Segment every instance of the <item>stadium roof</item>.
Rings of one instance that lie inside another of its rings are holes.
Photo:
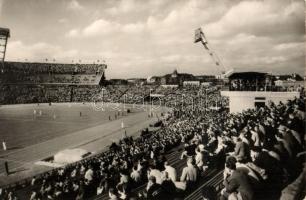
[[[10,30],[7,28],[1,28],[0,26],[0,36],[3,36],[10,37]]]
[[[228,78],[231,79],[248,79],[261,78],[265,77],[267,73],[255,72],[236,72],[232,73]]]

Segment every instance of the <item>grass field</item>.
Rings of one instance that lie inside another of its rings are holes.
[[[117,119],[126,117],[126,111],[124,116],[122,116],[122,112],[115,110],[110,107],[106,107],[103,111],[93,107],[93,105],[89,103],[85,104],[54,104],[51,106],[45,104],[43,105],[28,105],[20,106],[22,105],[0,107],[0,142],[5,141],[9,151],[22,148],[31,145],[38,143],[77,131],[109,122],[109,115],[113,121],[115,118],[115,114],[118,116]],[[135,114],[136,112],[140,112],[140,110],[134,109],[130,109],[133,111],[129,115]],[[0,155],[4,153],[3,149],[1,147]],[[36,114],[34,116],[34,110],[36,110]]]

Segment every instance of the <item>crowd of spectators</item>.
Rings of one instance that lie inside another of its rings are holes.
[[[106,65],[104,64],[69,64],[47,63],[34,63],[12,62],[5,62],[4,68],[0,72],[0,84],[56,84],[70,83],[71,84],[88,84],[92,83],[98,84],[95,78],[101,78],[103,76]]]
[[[41,63],[19,62],[5,62],[5,66],[2,70],[2,73],[23,73],[24,75],[41,74],[76,74],[74,73],[89,74],[102,73],[106,67],[106,65],[104,64],[71,64],[49,63]]]
[[[159,88],[154,89],[162,94],[165,90],[164,98],[168,101],[172,101],[166,106],[173,107],[172,111],[163,115],[161,128],[145,137],[133,138],[126,138],[117,143],[113,143],[108,151],[102,153],[81,161],[49,172],[40,177],[34,177],[28,187],[32,190],[31,194],[27,199],[35,200],[46,199],[87,199],[96,195],[105,195],[110,199],[180,199],[196,188],[205,171],[210,168],[224,168],[224,188],[219,195],[221,199],[258,199],[257,195],[266,188],[278,192],[295,179],[302,172],[302,165],[305,161],[302,155],[305,148],[305,105],[303,99],[296,99],[278,104],[271,103],[261,108],[247,110],[237,114],[230,114],[225,108],[228,100],[221,98],[218,88],[213,88],[202,91],[195,87],[184,88],[170,90]],[[184,147],[180,157],[186,164],[181,173],[170,164],[164,155],[175,147]],[[13,189],[6,189],[1,192],[1,199],[13,199],[18,192]],[[120,98],[126,93],[133,93],[126,86],[109,100]],[[132,189],[146,183],[144,190],[134,193]],[[137,94],[145,94],[146,88],[142,89],[135,89]],[[216,110],[208,108],[217,105],[222,109]],[[119,89],[112,86],[114,90]],[[82,88],[77,88],[82,92]],[[176,96],[180,96],[178,101]],[[85,92],[84,96],[88,96]]]
[[[270,82],[252,80],[244,79],[235,79],[230,81],[229,86],[229,90],[234,91],[276,91],[280,92],[293,91],[297,91],[301,93],[304,93],[304,89],[303,84],[301,81],[293,81],[295,80],[289,81],[284,81],[288,83],[277,85],[276,85],[274,80]]]

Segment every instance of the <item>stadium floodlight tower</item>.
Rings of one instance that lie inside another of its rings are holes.
[[[0,26],[0,45],[1,49],[0,51],[1,55],[0,59],[2,60],[0,61],[4,61],[6,50],[7,43],[8,39],[10,36],[10,30],[7,28],[1,28]]]
[[[0,61],[2,66],[2,70],[4,67],[4,63],[6,51],[7,42],[9,37],[10,37],[10,30],[7,28],[1,28],[0,26]]]

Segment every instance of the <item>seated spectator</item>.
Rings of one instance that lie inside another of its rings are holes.
[[[182,152],[181,159],[182,159],[186,157],[190,157],[194,155],[195,155],[195,150],[196,146],[194,142],[194,140],[191,144],[187,143],[185,143],[185,148],[184,146],[185,150]]]
[[[156,182],[157,184],[161,184],[162,182],[162,177],[163,175],[161,171],[157,169],[156,168],[154,165],[150,165],[148,172],[148,178],[152,176],[155,177]]]
[[[138,166],[135,165],[132,170],[131,174],[130,175],[131,179],[137,184],[141,182],[142,178],[141,177],[140,171],[137,170]]]
[[[153,176],[149,176],[148,181],[149,179],[146,189],[146,198],[150,200],[159,200],[163,198],[163,192],[160,184],[156,183],[156,178]]]
[[[187,191],[188,190],[192,190],[192,188],[194,188],[196,183],[198,179],[198,170],[195,165],[195,162],[193,158],[188,158],[187,161],[187,166],[183,168],[182,174],[180,178],[181,183],[182,182],[186,182]]]
[[[166,172],[163,178],[163,182],[162,182],[161,186],[163,190],[165,200],[166,199],[173,199],[175,197],[176,193],[176,187],[174,183],[170,178],[168,175],[168,173]]]
[[[38,192],[36,191],[32,191],[30,198],[30,200],[41,200],[41,197],[40,197]]]
[[[109,196],[110,200],[118,200],[119,199],[118,195],[115,190],[114,188],[110,188],[108,194],[109,192]]]
[[[249,158],[249,146],[246,142],[242,141],[241,137],[239,137],[236,139],[236,143],[234,155],[238,161],[242,162],[246,162]],[[235,140],[234,141],[235,143]]]
[[[176,169],[169,165],[168,161],[165,161],[164,164],[165,169],[164,172],[165,173],[167,174],[167,178],[168,177],[174,182],[178,181],[177,180],[177,174]]]
[[[195,163],[200,171],[204,171],[206,170],[208,166],[207,167],[207,163],[206,159],[208,159],[207,155],[205,159],[205,148],[203,144],[201,144],[196,148],[195,153],[196,151],[195,162]]]
[[[204,187],[202,190],[202,200],[213,200],[217,199],[217,194],[215,188],[212,186],[207,186],[209,187]]]
[[[221,199],[244,200],[252,200],[253,198],[253,190],[249,182],[248,177],[247,175],[240,171],[236,170],[236,163],[237,161],[235,157],[231,156],[227,158],[225,165],[227,169],[227,173],[225,173],[224,184],[225,188],[222,190],[221,195]]]
[[[93,180],[94,173],[91,165],[90,165],[85,173],[84,177],[85,179],[85,180],[89,181],[89,182]]]

